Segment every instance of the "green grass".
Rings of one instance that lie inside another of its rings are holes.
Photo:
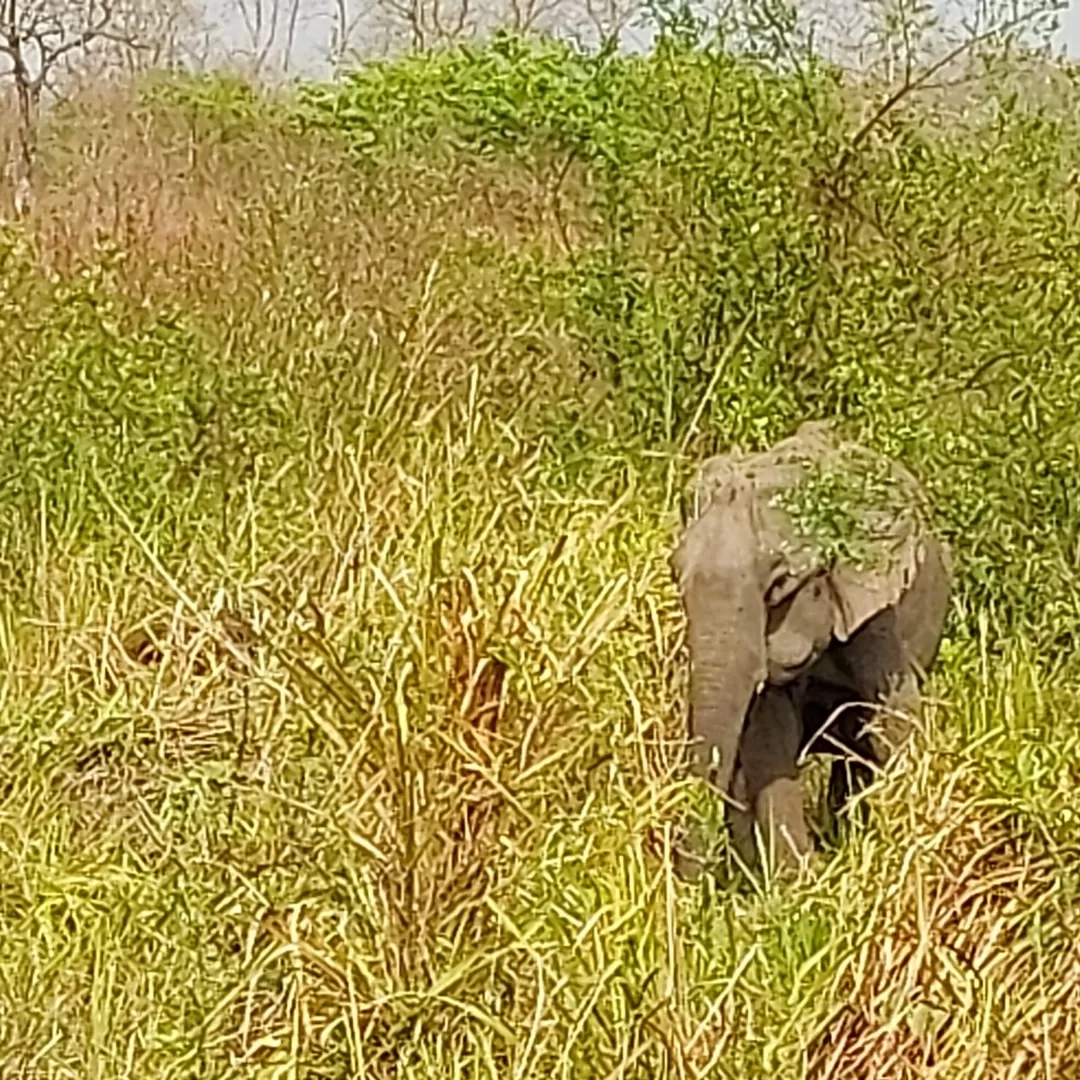
[[[1074,932],[1080,745],[1076,717],[1078,320],[1072,243],[1074,128],[1069,109],[1035,115],[1015,103],[984,127],[925,129],[919,111],[868,142],[846,207],[828,204],[811,174],[845,143],[845,103],[825,77],[807,87],[703,49],[667,48],[632,62],[501,43],[493,51],[414,58],[274,103],[225,83],[166,83],[76,104],[44,134],[41,192],[32,217],[0,236],[0,567],[6,594],[0,628],[0,1077],[129,1077],[955,1077],[1070,1076],[1078,1069],[1080,968]],[[701,795],[678,776],[686,678],[678,600],[667,563],[693,462],[714,448],[761,446],[807,417],[826,418],[905,460],[924,482],[958,565],[958,590],[924,731],[868,797],[874,811],[793,883],[675,880],[668,857],[681,816]]]

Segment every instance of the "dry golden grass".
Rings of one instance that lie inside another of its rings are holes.
[[[924,820],[874,910],[862,945],[838,965],[832,992],[838,1004],[809,1048],[808,1076],[835,1077],[1071,1076],[1078,1067],[1077,1007],[1080,988],[1080,950],[1071,932],[1069,883],[1062,881],[1062,854],[1042,855],[1017,835],[1008,811],[980,804],[979,798],[944,798]]]
[[[290,267],[296,267],[327,305],[327,315],[373,316],[400,303],[400,282],[421,282],[447,246],[491,248],[493,255],[524,250],[555,259],[581,244],[588,228],[580,170],[556,159],[515,166],[460,157],[445,174],[404,159],[390,176],[348,164],[336,139],[316,133],[300,136],[269,116],[261,126],[239,120],[234,131],[192,116],[179,107],[137,105],[129,92],[116,90],[78,98],[63,117],[62,131],[44,146],[33,208],[26,223],[46,271],[67,275],[111,256],[124,286],[162,302],[211,302],[226,281],[234,288],[263,284],[274,290],[267,303],[280,300],[275,288],[287,285]],[[2,119],[8,141],[14,137],[14,115]]]

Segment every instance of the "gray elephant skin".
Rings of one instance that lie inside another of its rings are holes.
[[[695,505],[672,562],[686,616],[690,666],[690,768],[725,795],[736,852],[752,866],[762,843],[778,864],[792,864],[812,849],[799,778],[799,760],[807,753],[833,753],[828,802],[838,812],[903,742],[919,712],[922,682],[937,654],[949,605],[952,576],[948,551],[932,529],[923,492],[912,475],[894,461],[836,437],[827,424],[806,423],[793,436],[756,455],[736,452],[708,460],[701,468],[692,492]]]

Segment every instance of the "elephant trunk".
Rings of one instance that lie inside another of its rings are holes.
[[[675,561],[687,618],[690,659],[690,733],[694,742],[690,765],[695,773],[708,778],[723,792],[729,793],[741,734],[753,697],[766,676],[765,639],[765,608],[758,566],[757,540],[751,519],[749,486],[731,486],[688,531]]]

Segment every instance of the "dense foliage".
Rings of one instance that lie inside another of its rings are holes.
[[[914,1076],[996,1077],[1077,1071],[1080,959],[1072,932],[1079,756],[1072,663],[1080,619],[1080,326],[1076,115],[1067,71],[1037,103],[995,68],[958,100],[909,95],[868,125],[884,95],[813,62],[783,73],[681,31],[640,57],[509,38],[376,64],[274,100],[230,79],[155,79],[130,97],[71,103],[42,136],[42,187],[32,216],[0,234],[0,566],[9,598],[0,618],[0,1075],[395,1077]],[[677,776],[683,702],[680,615],[666,562],[692,463],[715,448],[763,446],[807,418],[826,418],[907,462],[926,486],[957,563],[959,598],[917,752],[870,796],[877,812],[794,886],[676,883],[667,857],[688,792]]]
[[[367,168],[401,152],[515,154],[584,168],[587,178],[590,236],[568,252],[564,268],[547,267],[585,373],[610,387],[603,422],[590,436],[602,442],[610,429],[663,450],[678,447],[702,404],[700,447],[775,439],[803,416],[843,418],[856,431],[909,458],[932,486],[947,534],[959,552],[970,615],[992,604],[1003,629],[1037,628],[1044,641],[1069,647],[1077,624],[1078,368],[1077,249],[1072,168],[1077,134],[1065,103],[1027,107],[1007,86],[975,128],[960,114],[901,106],[846,156],[858,127],[832,74],[823,69],[782,76],[719,51],[667,42],[647,56],[579,55],[564,45],[529,46],[508,37],[480,50],[464,48],[363,68],[333,85],[306,88],[304,110],[345,134]]]

